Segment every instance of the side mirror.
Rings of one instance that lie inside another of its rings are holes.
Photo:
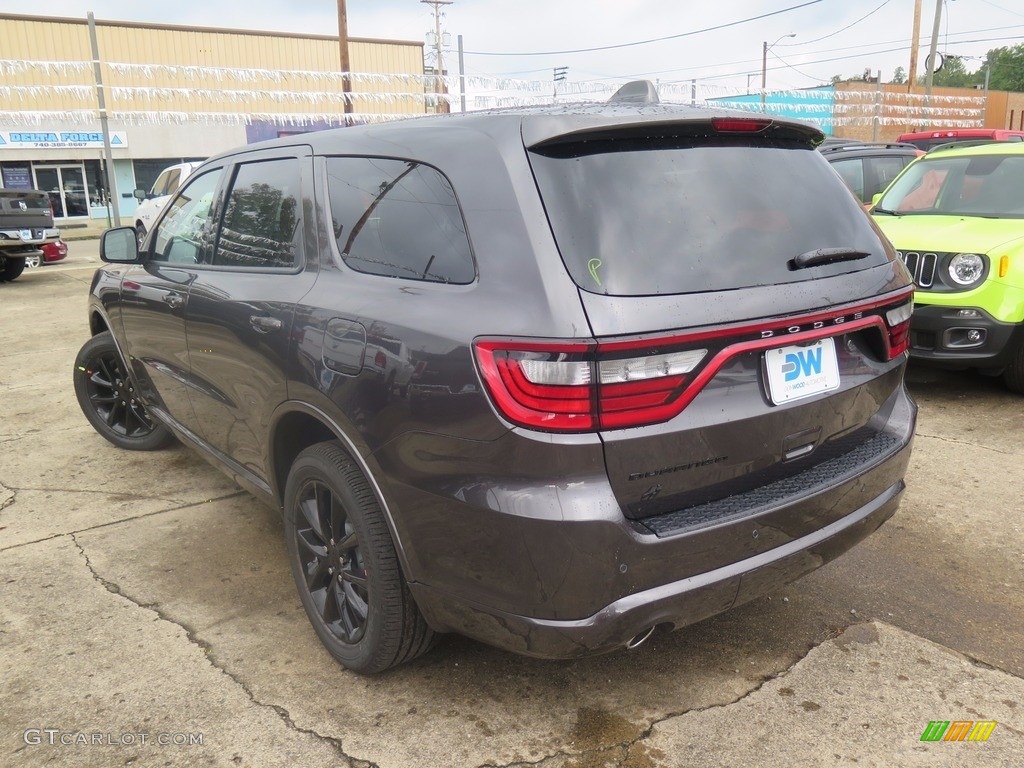
[[[134,190],[133,194],[134,198],[141,202],[146,199],[147,195],[146,190],[139,188]]]
[[[883,193],[880,192],[873,195],[871,201],[870,207],[875,207],[881,199]]]
[[[109,263],[116,263],[131,264],[140,262],[137,235],[135,229],[131,227],[121,227],[106,230],[101,236],[100,249],[100,257],[102,261]]]

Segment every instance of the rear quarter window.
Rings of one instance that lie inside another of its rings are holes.
[[[797,282],[870,268],[887,262],[890,257],[861,207],[820,154],[807,144],[780,141],[724,140],[716,142],[632,139],[562,145],[531,153],[531,161],[558,248],[577,285],[588,291],[613,295],[682,294]],[[855,249],[869,254],[866,258],[792,270],[794,256],[821,248]]]
[[[420,163],[391,159],[356,157],[328,157],[326,161],[329,199],[334,235],[342,258],[347,266],[357,271],[385,277],[444,283],[467,284],[475,279],[475,266],[464,221],[452,186],[438,170]]]

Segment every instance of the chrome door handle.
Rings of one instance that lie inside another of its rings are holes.
[[[179,308],[184,304],[185,300],[183,296],[174,292],[164,293],[163,300],[167,305],[173,309]]]
[[[257,331],[261,333],[267,333],[282,329],[282,322],[279,318],[263,315],[252,315],[249,319],[252,327]]]

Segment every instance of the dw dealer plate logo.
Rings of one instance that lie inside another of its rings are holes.
[[[765,356],[768,390],[772,402],[778,405],[836,389],[841,385],[834,340],[830,337],[805,345],[793,345],[766,351]]]

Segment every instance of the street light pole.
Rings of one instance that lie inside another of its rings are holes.
[[[790,33],[779,37],[776,41],[769,45],[767,41],[763,41],[761,81],[761,112],[766,111],[766,85],[767,57],[768,51],[776,45],[783,39],[795,37],[797,33]]]

